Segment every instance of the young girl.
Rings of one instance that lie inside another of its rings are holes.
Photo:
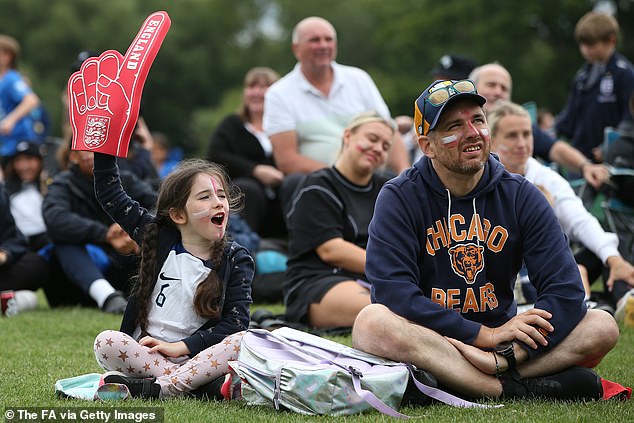
[[[142,247],[139,274],[125,313],[120,332],[109,330],[100,333],[95,340],[94,351],[98,362],[104,369],[117,372],[105,374],[104,382],[126,384],[134,397],[159,398],[182,395],[209,387],[211,381],[218,380],[228,372],[228,361],[236,360],[243,331],[248,328],[251,280],[254,272],[254,262],[245,248],[226,240],[226,230],[229,213],[238,199],[231,195],[225,175],[217,165],[201,160],[185,161],[161,183],[155,217],[124,193],[119,180],[118,167],[114,157],[95,152],[94,171],[96,196],[106,211]]]

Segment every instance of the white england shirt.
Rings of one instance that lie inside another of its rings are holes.
[[[195,312],[193,305],[194,295],[199,284],[206,279],[211,270],[202,260],[187,252],[180,243],[170,251],[161,269],[151,297],[151,306],[148,317],[147,333],[154,338],[168,342],[176,342],[189,336],[207,322],[208,318],[200,316]],[[139,339],[141,331],[138,326],[134,334],[134,339]]]

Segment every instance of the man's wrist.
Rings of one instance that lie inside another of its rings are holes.
[[[506,366],[500,366],[505,370],[503,371],[511,370],[515,369],[516,365],[516,361],[515,350],[513,342],[504,342],[497,345],[494,352],[498,357],[503,358],[506,362]]]

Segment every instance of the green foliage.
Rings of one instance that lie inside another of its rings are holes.
[[[242,89],[236,87],[230,91],[226,91],[223,97],[215,107],[202,108],[198,109],[192,113],[191,126],[194,138],[202,141],[196,147],[199,156],[204,157],[206,156],[210,138],[215,129],[222,120],[228,115],[236,112],[242,99]]]
[[[553,1],[511,2],[504,0],[401,0],[397,1],[371,0],[342,1],[338,0],[242,0],[184,0],[169,2],[157,0],[77,0],[55,1],[27,0],[0,0],[0,32],[12,35],[21,42],[23,49],[20,67],[31,79],[35,89],[48,107],[53,125],[53,135],[59,136],[62,116],[60,97],[70,73],[69,67],[79,51],[114,49],[124,52],[146,16],[154,10],[167,10],[172,20],[172,26],[147,80],[141,109],[151,128],[166,133],[174,144],[182,146],[191,154],[200,152],[221,115],[231,109],[227,103],[241,87],[243,74],[255,65],[270,66],[283,75],[294,65],[295,59],[290,50],[290,34],[294,25],[305,16],[318,15],[329,19],[337,29],[339,45],[338,62],[363,67],[372,75],[394,114],[411,114],[412,102],[431,80],[430,72],[442,55],[448,53],[469,56],[481,63],[497,60],[509,69],[514,78],[514,101],[521,103],[531,100],[556,112],[563,108],[571,81],[582,60],[573,37],[574,26],[579,17],[592,8],[594,0],[567,0]],[[622,34],[619,50],[629,57],[634,57],[634,0],[615,1]]]

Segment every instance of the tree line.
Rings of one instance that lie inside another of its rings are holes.
[[[578,19],[595,5],[594,1],[557,0],[553,1],[513,2],[502,0],[347,0],[184,0],[168,2],[156,0],[77,0],[55,1],[27,0],[0,0],[0,32],[14,36],[22,45],[22,55],[18,68],[27,75],[51,114],[53,136],[61,135],[61,95],[70,74],[70,66],[80,51],[114,49],[124,53],[144,19],[153,11],[166,10],[172,19],[172,26],[158,55],[146,83],[141,108],[150,128],[166,133],[173,144],[181,146],[190,154],[199,154],[204,150],[211,132],[223,116],[235,110],[240,102],[243,75],[253,66],[269,66],[283,75],[296,63],[290,49],[290,35],[294,24],[306,16],[317,15],[330,20],[338,31],[338,62],[365,68],[374,79],[394,115],[411,114],[414,100],[431,81],[430,72],[442,55],[449,53],[467,56],[482,64],[496,60],[509,69],[514,79],[513,99],[518,102],[534,101],[556,113],[563,108],[572,78],[583,61],[573,37],[574,27]],[[613,3],[622,29],[618,50],[631,59],[634,55],[634,28],[634,0],[621,0]]]

